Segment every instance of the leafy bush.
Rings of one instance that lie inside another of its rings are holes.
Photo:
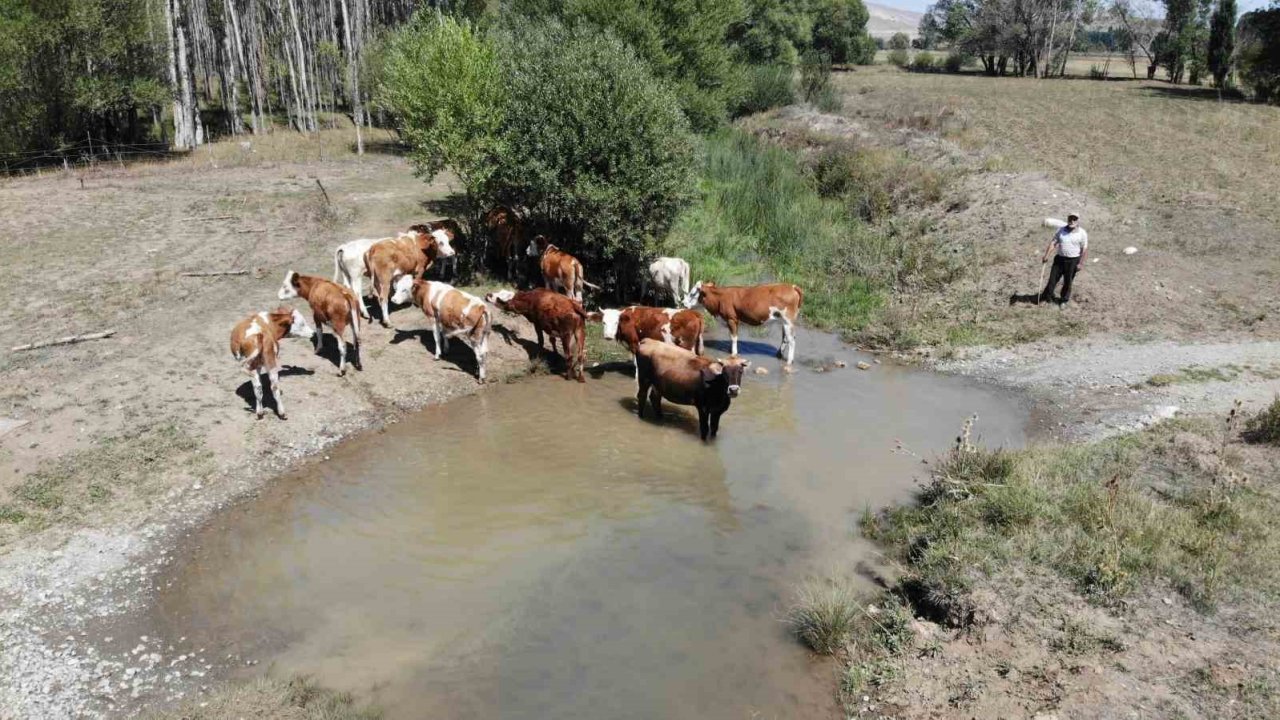
[[[919,72],[931,72],[935,70],[936,66],[936,61],[934,55],[928,52],[921,52],[915,56],[911,64],[911,70]]]
[[[486,185],[505,147],[502,125],[506,114],[506,92],[496,50],[465,20],[437,16],[433,11],[421,11],[392,39],[386,53],[382,82],[377,100],[394,113],[400,131],[411,147],[410,157],[420,174],[431,177],[446,167],[460,178],[469,197],[476,199]]]
[[[799,61],[801,50],[809,46],[811,39],[811,21],[806,7],[801,3],[790,2],[786,0],[746,0],[747,11],[746,22],[734,24],[730,38],[740,59],[750,65],[796,65]]]
[[[694,198],[698,147],[671,89],[652,75],[646,63],[616,37],[598,30],[540,23],[500,37],[509,101],[503,135],[508,138],[489,184],[488,195],[497,198],[519,198],[535,214],[560,226],[564,241],[589,257],[639,259],[648,243],[667,232],[678,212]]]
[[[895,50],[907,50],[910,46],[910,38],[904,33],[898,32],[891,37],[888,43],[888,48]]]
[[[831,78],[832,68],[830,55],[810,50],[803,58],[800,71],[800,82],[801,96],[805,102],[816,103],[820,96],[831,91]]]
[[[1277,396],[1270,406],[1260,412],[1249,420],[1246,425],[1246,435],[1251,441],[1275,444],[1280,444],[1280,396]]]
[[[799,639],[813,651],[823,654],[832,654],[843,648],[854,631],[862,612],[857,593],[852,584],[845,580],[833,579],[825,581],[811,581],[802,586],[788,614],[789,623]]]
[[[870,64],[874,62],[875,45],[866,31],[869,14],[862,0],[814,0],[813,12],[812,48],[825,54],[835,63]]]
[[[909,52],[905,49],[894,49],[888,53],[887,60],[890,64],[905,68],[909,66],[911,58]]]
[[[1280,102],[1280,8],[1274,7],[1270,9],[1253,11],[1242,16],[1239,23],[1239,33],[1237,54],[1240,80],[1252,90],[1260,102]]]
[[[734,116],[746,115],[777,107],[793,104],[797,97],[793,68],[786,65],[751,66],[747,72],[747,91],[734,110]]]
[[[945,70],[952,73],[957,73],[973,63],[973,57],[957,51],[951,51],[946,57],[943,63]]]

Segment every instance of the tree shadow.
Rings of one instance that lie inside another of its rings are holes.
[[[423,200],[419,203],[419,207],[429,213],[439,216],[457,219],[467,229],[465,221],[468,211],[465,194],[454,192],[440,198],[431,198]]]
[[[256,411],[252,380],[246,380],[234,391],[245,403],[245,409],[251,414]],[[278,417],[279,407],[269,382],[264,376],[262,380],[263,392],[263,407],[271,409]],[[302,375],[306,376],[316,374],[311,370],[295,366],[283,366],[279,374],[280,378]]]
[[[407,145],[395,140],[388,139],[386,140],[366,140],[364,143],[364,150],[366,154],[375,154],[402,157],[408,155],[409,149]],[[351,143],[349,147],[350,152],[354,154],[358,149],[355,143]]]
[[[586,372],[595,379],[599,379],[607,373],[615,373],[633,378],[635,375],[635,365],[630,361],[623,361],[622,360],[599,363],[590,367],[586,368]]]
[[[1239,90],[1224,90],[1220,92],[1214,88],[1194,86],[1170,85],[1156,85],[1144,87],[1144,92],[1150,96],[1190,100],[1204,102],[1216,102],[1244,103],[1248,101]]]
[[[342,369],[339,365],[339,343],[346,343],[348,352],[347,359],[356,370],[363,371],[362,362],[355,346],[340,337],[327,332],[321,335],[321,348],[317,355],[331,363],[336,369]],[[334,340],[331,344],[330,339]]]

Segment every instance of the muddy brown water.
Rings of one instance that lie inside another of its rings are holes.
[[[966,381],[888,365],[857,371],[858,355],[827,335],[800,333],[801,358],[848,362],[849,368],[819,374],[808,366],[786,376],[768,355],[749,355],[769,376],[749,375],[714,444],[701,444],[691,409],[671,409],[661,425],[636,418],[633,379],[612,371],[583,385],[539,376],[440,406],[333,449],[328,461],[310,464],[193,532],[159,584],[157,601],[140,628],[162,636],[185,636],[215,657],[252,658],[277,673],[307,673],[326,684],[374,698],[392,718],[765,718],[838,716],[834,665],[812,657],[792,639],[782,618],[796,586],[808,576],[850,571],[861,560],[876,561],[874,548],[855,536],[862,510],[908,499],[924,459],[949,445],[966,416],[979,413],[979,432],[987,443],[1023,443],[1029,412],[1016,398]],[[743,350],[765,352],[771,348],[753,340]]]

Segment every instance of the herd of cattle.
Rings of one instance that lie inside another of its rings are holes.
[[[262,375],[267,376],[280,419],[286,416],[280,383],[280,341],[286,337],[312,338],[316,353],[320,353],[326,327],[338,342],[338,373],[344,376],[349,364],[359,369],[361,322],[371,319],[363,299],[372,294],[383,326],[389,328],[389,304],[413,304],[421,309],[434,336],[434,358],[439,359],[452,338],[461,340],[474,351],[479,382],[485,382],[485,364],[492,321],[490,306],[527,318],[535,329],[540,349],[549,335],[553,354],[558,340],[565,360],[565,377],[584,382],[586,322],[602,322],[604,337],[624,344],[634,356],[640,417],[644,417],[646,398],[661,419],[661,400],[697,407],[701,438],[715,437],[721,415],[740,391],[743,372],[751,364],[738,356],[738,324],[759,325],[776,320],[782,324],[782,341],[777,353],[790,366],[795,354],[794,326],[804,297],[800,287],[788,283],[725,288],[708,281],[689,286],[689,266],[683,259],[663,257],[651,263],[642,282],[642,294],[670,297],[681,309],[642,306],[586,311],[582,303],[584,288],[600,289],[586,280],[582,262],[539,235],[524,243],[523,223],[513,211],[499,207],[486,216],[485,225],[510,276],[521,251],[538,259],[544,287],[522,291],[502,289],[479,298],[442,282],[423,279],[434,265],[456,276],[457,244],[461,234],[459,224],[449,219],[415,225],[395,237],[352,240],[335,249],[333,280],[288,270],[278,294],[280,300],[301,296],[311,308],[313,325],[298,310],[284,306],[245,317],[232,330],[229,349],[251,378],[257,418],[264,417]],[[703,356],[703,315],[693,308],[700,306],[727,324],[733,342],[729,359],[713,360]],[[348,363],[346,334],[349,328],[354,362]]]

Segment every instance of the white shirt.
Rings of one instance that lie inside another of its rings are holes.
[[[1065,226],[1055,232],[1054,241],[1058,248],[1057,254],[1062,257],[1073,258],[1078,258],[1087,247],[1088,241],[1087,232],[1081,227],[1077,227],[1074,231]]]

